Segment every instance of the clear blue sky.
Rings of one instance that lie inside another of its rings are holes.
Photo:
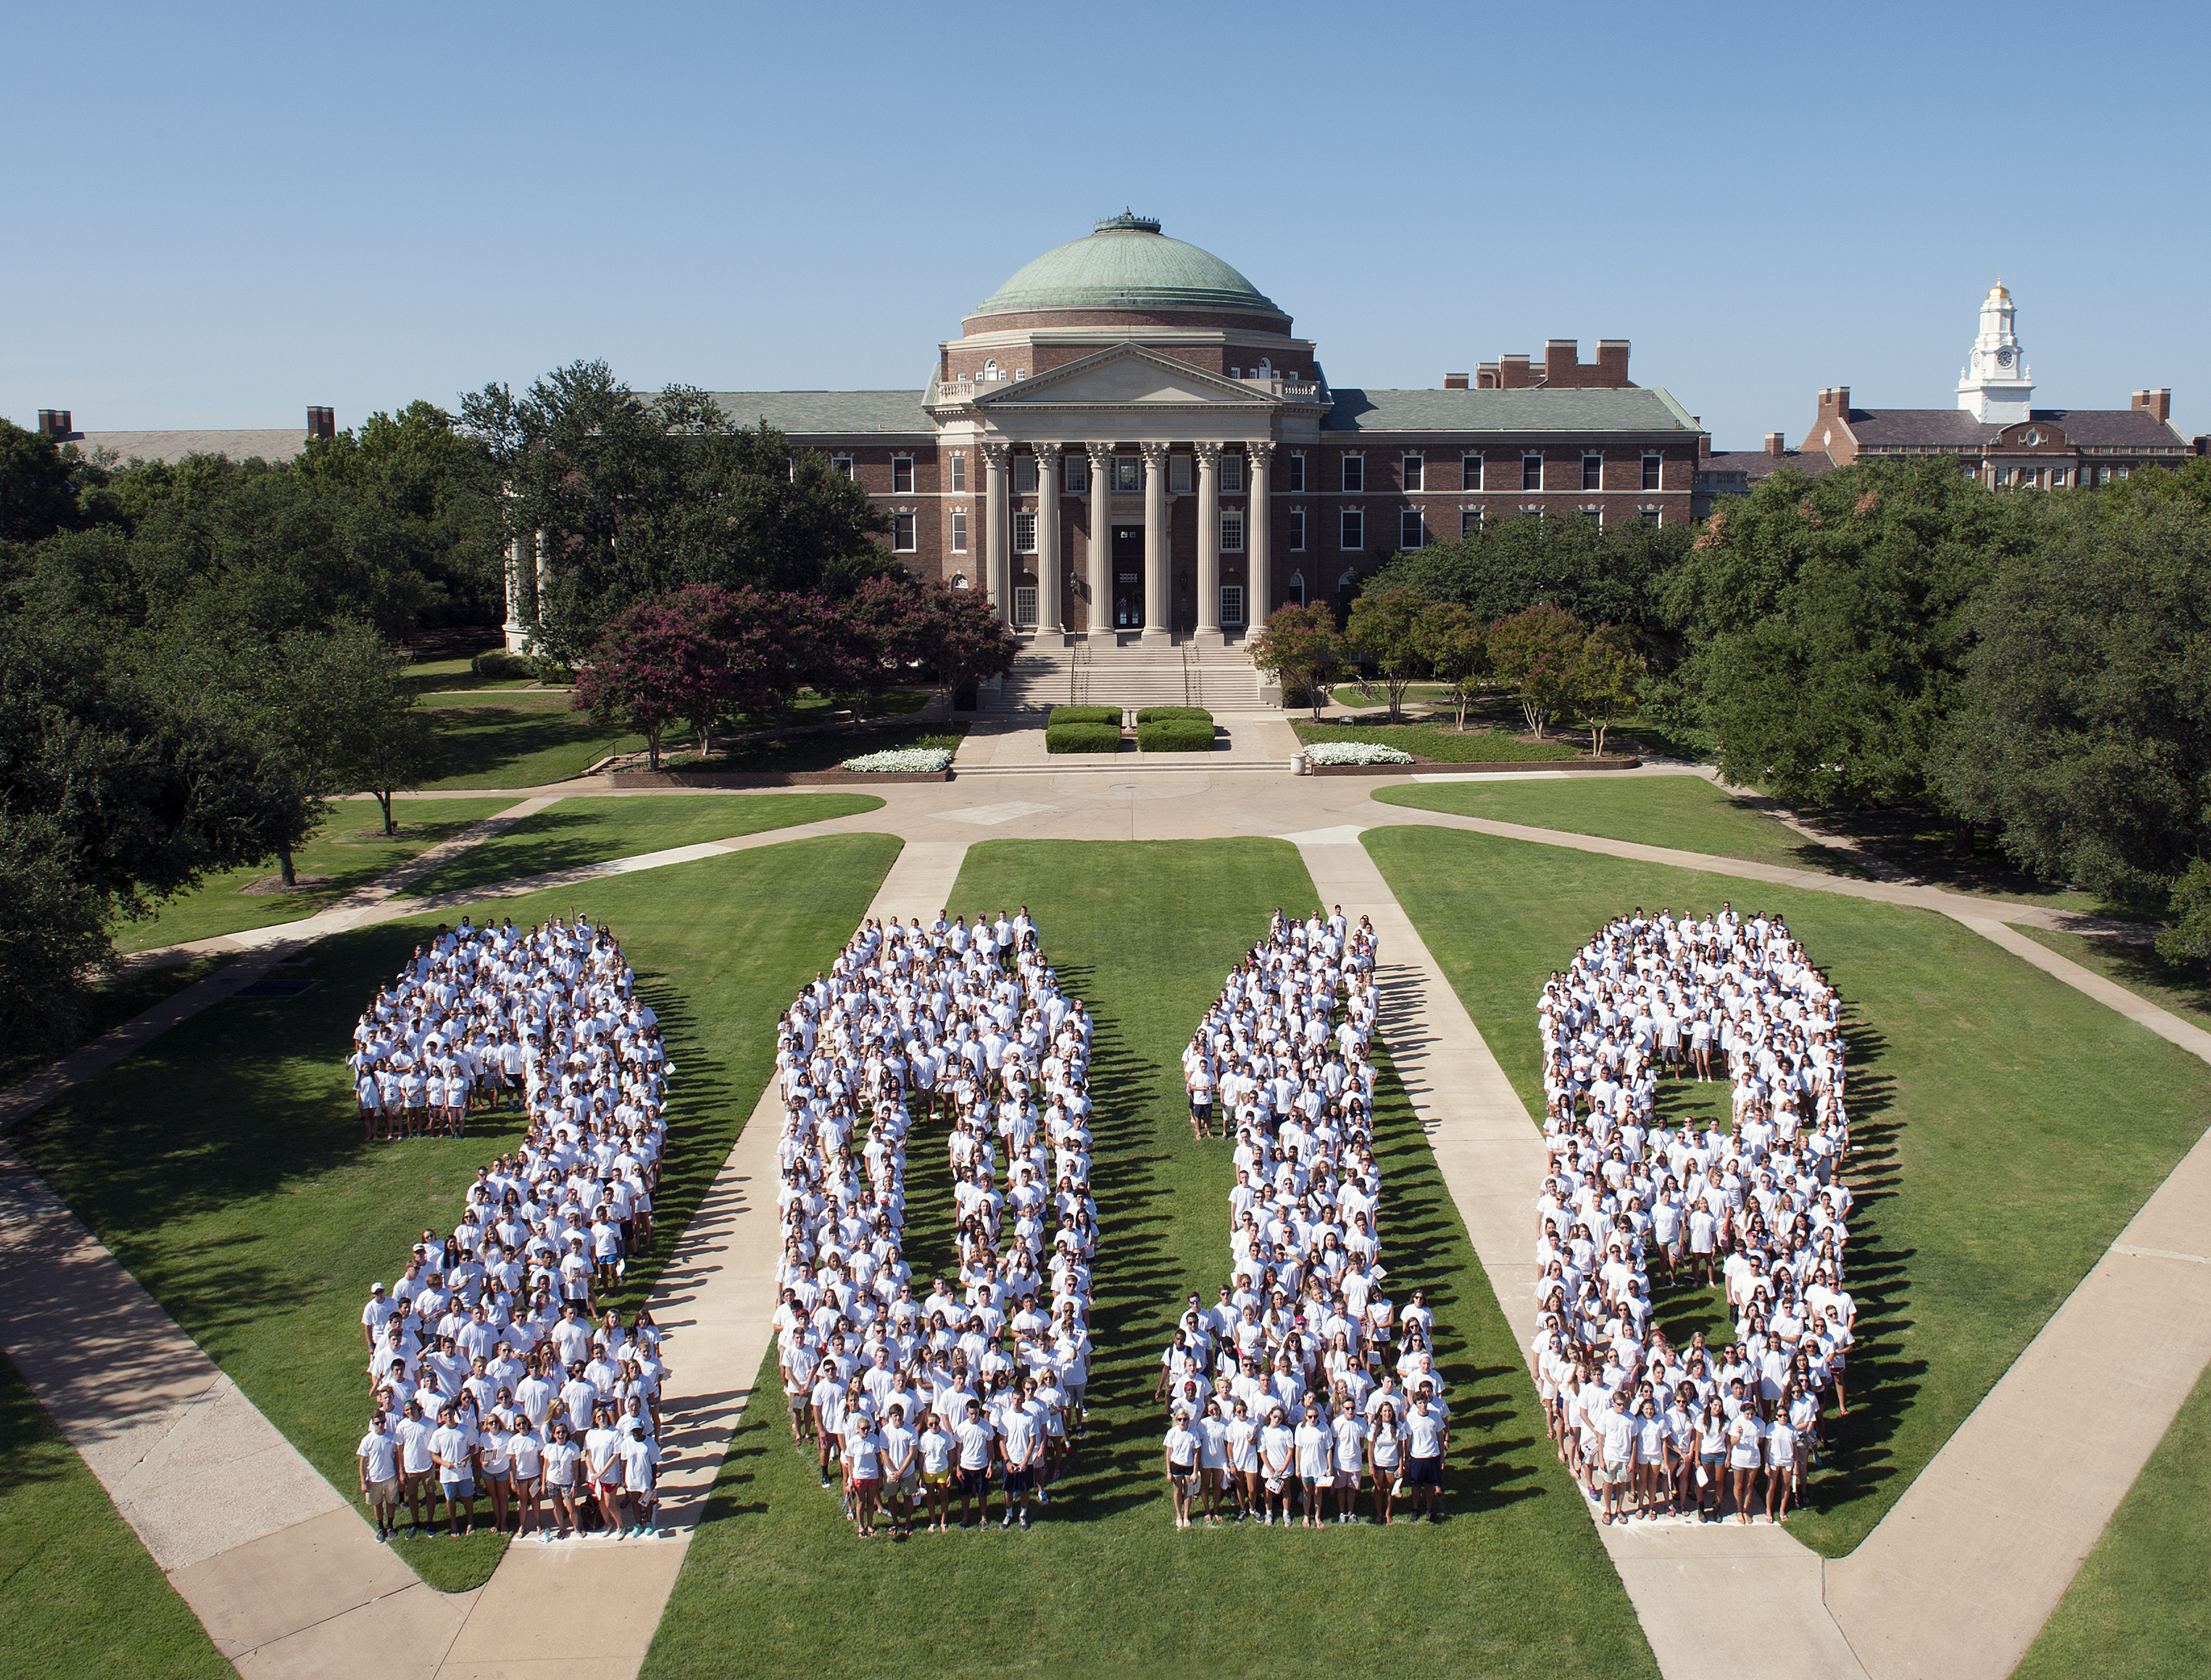
[[[34,6],[9,0],[2,22],[13,233],[0,277],[0,413],[27,426],[40,406],[71,408],[82,429],[297,425],[310,402],[363,414],[602,356],[638,388],[918,388],[938,341],[1017,266],[1128,203],[1233,263],[1293,315],[1337,384],[1419,386],[1554,336],[1632,338],[1638,382],[1666,386],[1729,448],[1808,426],[1818,386],[1848,383],[1860,406],[1950,407],[1982,294],[2000,271],[2014,292],[2039,406],[2123,407],[2135,386],[2172,385],[2182,429],[2211,428],[2211,345],[2176,328],[2200,310],[2208,241],[2201,159],[2207,15],[2181,7],[2146,20],[2057,7],[1004,5],[978,9],[868,6]]]

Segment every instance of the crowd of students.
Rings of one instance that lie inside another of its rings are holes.
[[[1045,1507],[1081,1431],[1091,1354],[1092,1270],[1097,1250],[1087,1079],[1093,1026],[1081,1002],[1062,991],[1025,907],[1014,917],[868,922],[778,1023],[778,1087],[785,1111],[778,1147],[783,1245],[774,1324],[794,1442],[815,1456],[825,1489],[836,1482],[857,1536],[945,1531],[953,1520],[987,1527],[993,1484],[1003,1490],[1000,1527],[1029,1526],[1031,1502]],[[957,1244],[954,1264],[920,1296],[904,1250],[907,1146],[916,1125],[942,1127],[951,1166]]]
[[[1760,1507],[1776,1523],[1801,1499],[1829,1408],[1846,1412],[1845,1378],[1857,1308],[1847,1289],[1850,1193],[1840,1170],[1851,1148],[1841,999],[1777,916],[1741,916],[1729,904],[1705,917],[1636,911],[1610,922],[1545,988],[1540,1005],[1548,1163],[1537,1207],[1535,1372],[1557,1450],[1609,1523],[1670,1515],[1751,1522]],[[1723,1289],[1733,1339],[1715,1349],[1699,1330],[1677,1345],[1657,1324],[1653,1304],[1653,1271],[1676,1290]],[[1729,1127],[1661,1116],[1657,1101],[1663,1080],[1728,1083]]]
[[[1191,1295],[1161,1363],[1156,1395],[1169,1420],[1163,1452],[1177,1528],[1251,1520],[1310,1528],[1366,1521],[1357,1508],[1362,1488],[1370,1490],[1374,1520],[1390,1523],[1398,1500],[1440,1521],[1443,1461],[1449,1445],[1448,1393],[1433,1358],[1433,1316],[1419,1290],[1401,1311],[1384,1290],[1379,1187],[1371,1128],[1376,1073],[1367,1051],[1378,1007],[1376,934],[1367,918],[1353,926],[1340,906],[1298,922],[1276,909],[1267,935],[1234,969],[1183,1056],[1193,1129],[1198,1138],[1233,1138],[1229,1280],[1209,1308]]]
[[[669,1067],[657,1024],[612,934],[580,916],[529,929],[441,926],[360,1017],[351,1060],[370,1136],[462,1135],[470,1109],[510,1103],[526,1116],[522,1143],[476,1173],[450,1233],[424,1230],[392,1288],[376,1283],[361,1315],[372,1417],[356,1452],[360,1485],[381,1541],[393,1538],[404,1507],[414,1534],[436,1538],[441,1504],[448,1533],[475,1532],[480,1498],[494,1529],[554,1540],[598,1531],[620,1538],[655,1536],[663,1360],[651,1313],[640,1309],[627,1327],[602,1300],[652,1242],[651,1200],[658,1185]]]

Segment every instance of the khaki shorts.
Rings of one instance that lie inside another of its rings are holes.
[[[910,1498],[915,1496],[918,1490],[919,1479],[918,1472],[910,1472],[904,1477],[897,1478],[886,1478],[884,1485],[885,1496],[895,1498]]]
[[[395,1502],[398,1496],[399,1478],[396,1477],[390,1478],[369,1482],[365,1497],[372,1504],[388,1504]]]

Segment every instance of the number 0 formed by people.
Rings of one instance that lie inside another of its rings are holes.
[[[779,1171],[778,1362],[796,1441],[815,1454],[824,1488],[839,1487],[845,1512],[866,1538],[886,1520],[900,1532],[946,1526],[955,1497],[963,1526],[974,1505],[987,1521],[993,1491],[1003,1491],[1002,1526],[1045,1506],[1082,1431],[1091,1351],[1092,1271],[1097,1248],[1087,1080],[1093,1024],[1081,1003],[1062,991],[1025,908],[1016,916],[866,923],[778,1022]],[[957,1248],[926,1283],[918,1280],[904,1249],[907,1154],[918,1127],[944,1145],[951,1169]]]
[[[1368,1048],[1378,1011],[1375,931],[1364,917],[1354,928],[1339,908],[1298,922],[1277,910],[1264,937],[1239,963],[1184,1054],[1194,1135],[1232,1143],[1229,1278],[1209,1307],[1190,1296],[1162,1360],[1157,1397],[1166,1413],[1165,1461],[1178,1526],[1233,1520],[1359,1524],[1361,1488],[1370,1490],[1374,1520],[1391,1522],[1399,1501],[1436,1516],[1448,1430],[1446,1395],[1430,1348],[1433,1319],[1419,1291],[1401,1311],[1385,1291],[1380,1183],[1372,1123],[1375,1075]]]

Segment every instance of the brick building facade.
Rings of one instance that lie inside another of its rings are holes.
[[[767,422],[841,464],[893,520],[892,548],[915,571],[983,590],[1021,631],[1161,643],[1233,639],[1287,601],[1339,601],[1390,555],[1517,514],[1674,524],[1689,520],[1700,427],[1666,392],[1627,383],[1627,343],[1607,340],[1589,365],[1571,341],[1552,341],[1540,374],[1521,356],[1484,366],[1478,386],[1455,374],[1437,390],[1373,390],[1334,384],[1289,317],[1221,259],[1160,233],[1157,222],[1124,214],[1022,268],[937,348],[930,387],[914,390],[717,393],[734,420]]]

